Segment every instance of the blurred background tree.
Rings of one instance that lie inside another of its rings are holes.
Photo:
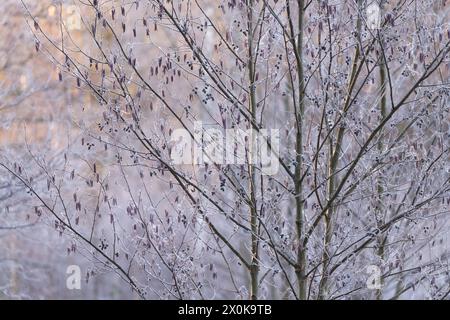
[[[377,11],[373,1],[302,1],[236,0],[219,3],[205,0],[169,1],[86,1],[54,2],[47,10],[48,21],[29,2],[24,3],[27,22],[34,36],[30,47],[53,64],[46,75],[61,84],[46,101],[56,102],[58,93],[71,98],[60,103],[68,112],[62,127],[48,137],[67,138],[53,158],[47,151],[20,147],[25,155],[2,153],[1,165],[12,184],[29,192],[35,218],[53,228],[68,244],[68,254],[79,262],[82,255],[90,261],[84,280],[104,278],[97,295],[104,298],[117,277],[128,284],[133,296],[150,299],[205,299],[224,298],[257,299],[347,299],[448,298],[448,262],[449,166],[449,59],[448,6],[446,1],[376,1]],[[245,148],[238,163],[218,163],[208,154],[202,165],[180,165],[173,162],[174,132],[183,128],[197,147],[206,151],[211,145],[208,128],[214,128],[218,134],[234,128],[251,133],[232,149]],[[279,150],[268,140],[263,143],[280,168],[275,175],[264,175],[264,163],[254,162],[255,152],[250,146],[261,129],[278,129],[281,141]],[[198,120],[205,125],[200,133],[195,131]],[[373,12],[381,15],[375,24]],[[26,166],[20,164],[33,155]],[[36,169],[41,179],[32,177]]]

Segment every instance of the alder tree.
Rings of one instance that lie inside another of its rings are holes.
[[[449,62],[450,39],[448,1],[422,0],[371,1],[353,0],[243,0],[209,1],[205,0],[67,1],[55,6],[58,28],[51,32],[30,9],[31,1],[22,1],[34,48],[53,63],[52,71],[65,87],[87,98],[71,109],[70,141],[56,165],[48,166],[46,153],[37,154],[25,167],[2,157],[1,168],[30,193],[36,216],[53,224],[56,232],[73,241],[72,254],[80,252],[92,262],[92,271],[87,277],[114,272],[142,299],[346,299],[449,298],[449,262],[450,165]],[[231,129],[244,135],[226,148],[231,155],[225,157],[221,148]],[[76,29],[64,13],[67,5],[79,19]],[[30,173],[37,168],[46,178],[35,180]],[[269,154],[271,171],[259,152]],[[175,161],[181,149],[183,162]],[[190,161],[201,153],[202,161]],[[180,139],[188,145],[180,148]]]

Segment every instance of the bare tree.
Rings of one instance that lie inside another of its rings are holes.
[[[24,3],[36,48],[54,62],[58,76],[94,98],[73,113],[73,121],[82,133],[76,144],[69,145],[58,168],[50,168],[36,156],[35,162],[47,176],[46,181],[32,181],[27,168],[19,170],[6,161],[0,165],[28,189],[37,200],[36,212],[52,219],[58,232],[74,239],[94,261],[98,271],[112,270],[121,276],[141,298],[251,298],[321,299],[427,297],[448,298],[448,216],[450,203],[448,75],[450,42],[445,1],[306,1],[232,0],[218,3],[204,0],[172,1],[85,1],[70,3],[80,22],[76,31],[64,17],[65,4],[58,5],[59,27],[55,34],[46,29]],[[189,147],[181,148],[184,165],[176,161],[181,139]],[[266,128],[279,131],[279,141],[266,134]],[[273,173],[261,154],[268,154]],[[232,130],[240,139],[228,142]]]
[[[28,30],[22,4],[18,1],[2,1],[0,5],[2,12],[0,35],[0,156],[2,162],[7,162],[19,171],[26,170],[30,180],[36,182],[46,181],[46,175],[34,161],[45,155],[46,166],[53,169],[61,165],[62,156],[69,137],[69,118],[67,110],[73,105],[77,105],[80,95],[75,91],[63,90],[65,84],[58,81],[57,73],[48,71],[53,68],[51,62],[36,49],[34,35]],[[127,290],[117,290],[118,285],[109,276],[107,289],[97,290],[103,277],[96,277],[94,284],[76,293],[66,290],[66,270],[69,265],[76,263],[86,271],[90,270],[90,261],[85,262],[65,250],[73,246],[73,241],[69,238],[62,238],[52,230],[54,223],[34,211],[35,202],[29,190],[15,178],[2,170],[0,176],[0,298],[26,299],[59,298],[83,296],[88,297],[100,297],[107,291],[110,297],[112,292],[116,292],[116,297],[130,297]],[[35,2],[29,9],[38,17],[49,26],[54,15],[50,1]]]

